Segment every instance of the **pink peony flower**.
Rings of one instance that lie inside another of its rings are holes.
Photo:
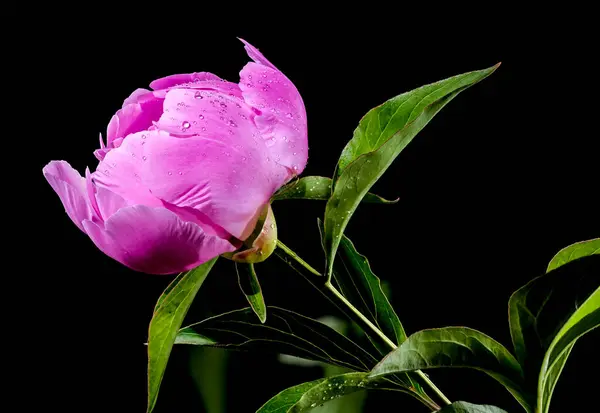
[[[305,108],[299,93],[293,84],[255,48],[244,41],[246,50],[252,61],[240,71],[240,84],[231,83],[207,72],[175,75],[156,80],[150,85],[153,90],[138,89],[127,99],[107,127],[107,143],[94,153],[100,161],[94,173],[87,171],[85,179],[65,161],[53,161],[43,168],[44,175],[61,200],[70,218],[107,255],[135,270],[155,274],[167,274],[188,270],[220,254],[233,251],[252,233],[259,215],[275,191],[305,168],[308,152]]]

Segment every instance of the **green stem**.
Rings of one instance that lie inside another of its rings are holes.
[[[329,281],[325,281],[324,288],[332,295],[335,300],[328,297],[337,307],[341,307],[337,304],[342,304],[342,306],[350,311],[378,336],[393,350],[397,348],[396,344],[391,340],[338,291]],[[304,268],[314,275],[321,277],[323,275],[303,260],[287,246],[278,240],[277,243],[278,248],[284,251],[286,255],[294,260]],[[451,402],[435,384],[429,379],[427,375],[420,370],[416,370],[415,372],[438,396],[446,404],[450,406]],[[276,254],[290,265],[292,264],[280,254]],[[308,281],[322,292],[311,280]],[[298,268],[294,268],[303,275]]]

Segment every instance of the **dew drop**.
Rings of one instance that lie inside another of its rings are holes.
[[[195,92],[194,97],[196,99],[203,99],[203,97],[200,91],[196,91],[198,92]]]
[[[199,117],[199,119],[202,119],[200,120],[204,119],[204,115],[200,114]]]
[[[287,118],[292,119],[294,118],[293,114],[290,112],[289,111],[286,115]]]
[[[202,131],[206,131],[207,130],[206,127],[202,127]]]
[[[297,155],[297,153],[295,152],[293,152],[293,155]]]
[[[145,161],[148,159],[146,158],[148,157],[144,156],[141,158]]]
[[[131,157],[136,157],[135,153],[130,154],[133,156]]]
[[[265,92],[266,92],[270,89],[269,88],[267,84],[266,86],[264,86],[262,90]]]
[[[188,121],[184,121],[182,124],[182,129],[185,130],[189,129],[191,125],[190,124]]]
[[[317,404],[316,403],[312,403],[310,406],[313,408],[317,406]]]
[[[228,125],[233,127],[237,127],[237,125],[233,120],[229,120],[227,123]]]
[[[242,157],[242,160],[245,161],[247,160],[247,157],[243,156],[245,157]]]
[[[142,139],[146,139],[148,137],[146,135],[142,135],[141,137]]]
[[[184,174],[180,171],[179,173],[178,171],[178,175],[182,176],[180,175]]]
[[[168,175],[171,176],[172,174],[172,172],[168,172]]]
[[[221,104],[220,102],[220,106],[223,108],[227,108],[227,105],[226,104],[222,102]]]
[[[108,169],[105,169],[104,171],[105,175],[109,175],[110,173]]]
[[[327,400],[327,397],[323,397],[322,400]]]
[[[273,229],[275,228],[275,224],[271,223],[273,224],[270,224],[270,228]]]
[[[286,143],[288,140],[287,136],[283,136],[282,138]]]

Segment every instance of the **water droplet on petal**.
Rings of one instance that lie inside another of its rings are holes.
[[[168,175],[171,176],[172,174],[172,172],[168,172]]]
[[[141,158],[145,161],[148,159],[146,158],[148,157],[144,156]]]
[[[188,121],[184,121],[182,124],[182,129],[185,130],[189,129],[191,125],[190,124]]]
[[[247,160],[247,157],[243,156],[245,157],[242,157],[242,160],[245,161]]]
[[[133,156],[131,157],[136,157],[135,153],[130,154]]]
[[[233,127],[237,127],[237,125],[233,120],[229,120],[227,123],[228,125]]]
[[[222,102],[221,104],[220,102],[220,106],[223,108],[227,108],[227,105],[226,104]]]
[[[146,135],[142,135],[141,137],[142,139],[146,139],[148,137]]]
[[[178,171],[178,175],[182,176],[180,175],[184,174],[180,171],[179,173]]]
[[[313,408],[317,406],[317,404],[316,403],[312,403],[310,406]]]
[[[294,116],[293,115],[291,112],[288,112],[286,115],[287,118],[292,119],[293,119]]]
[[[200,91],[196,91],[198,92],[195,92],[194,97],[196,99],[203,99],[203,97]]]
[[[275,228],[275,224],[270,224],[270,228],[273,229]]]
[[[204,117],[201,113],[199,116],[199,120],[200,118],[201,120],[205,118]]]
[[[208,129],[206,127],[202,127],[202,131],[206,132],[205,131]]]

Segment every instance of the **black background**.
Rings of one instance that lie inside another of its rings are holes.
[[[580,18],[556,15],[550,22],[538,14],[517,21],[502,19],[492,10],[479,24],[456,10],[441,23],[432,23],[426,13],[409,18],[383,8],[374,17],[315,14],[300,22],[269,17],[255,8],[244,18],[254,24],[241,25],[202,11],[201,4],[189,11],[174,5],[176,12],[153,11],[152,16],[124,16],[122,9],[40,10],[28,18],[31,40],[10,44],[28,80],[14,76],[5,80],[11,87],[27,83],[29,99],[44,104],[35,116],[35,144],[27,149],[34,176],[27,188],[36,217],[16,251],[35,251],[35,262],[19,260],[21,266],[43,266],[43,271],[27,278],[34,312],[20,329],[37,331],[20,375],[30,395],[23,406],[39,401],[64,411],[144,411],[146,397],[145,340],[154,302],[173,277],[138,274],[105,257],[70,221],[40,170],[50,160],[65,159],[81,172],[97,165],[92,153],[109,120],[131,91],[167,74],[208,70],[234,82],[247,59],[237,35],[251,42],[296,84],[305,101],[309,122],[310,159],[304,174],[331,176],[338,156],[364,113],[394,95],[449,76],[503,62],[497,73],[454,99],[403,152],[373,190],[382,196],[402,199],[395,206],[361,205],[346,232],[370,261],[375,272],[392,286],[392,302],[408,332],[449,325],[464,325],[482,330],[508,346],[507,302],[511,292],[542,272],[550,259],[563,246],[600,235],[598,199],[599,154],[592,146],[597,137],[596,36]],[[228,412],[252,412],[280,389],[315,377],[320,371],[279,365],[274,357],[235,353],[229,370]],[[589,408],[587,397],[595,399],[598,334],[592,333],[577,344],[555,393],[552,412],[574,412]],[[312,317],[335,313],[305,282],[273,258],[258,267],[267,303],[284,306]],[[288,200],[274,205],[281,239],[316,267],[323,263],[315,220],[323,214],[324,203]],[[430,374],[451,399],[494,404],[516,413],[520,409],[502,387],[481,372],[438,370]],[[229,261],[221,260],[203,287],[189,316],[194,319],[245,306]],[[194,392],[188,368],[188,350],[176,348],[160,396],[156,412],[203,412],[201,401]],[[371,395],[366,412],[426,410],[405,396]]]

